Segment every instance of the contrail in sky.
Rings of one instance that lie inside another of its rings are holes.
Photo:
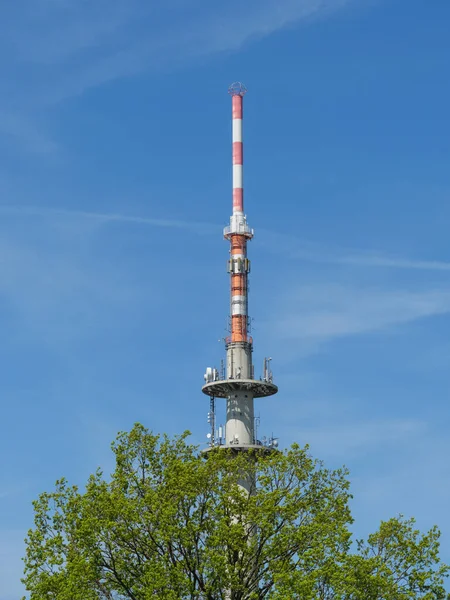
[[[337,249],[325,249],[302,243],[299,239],[292,236],[279,234],[267,231],[264,236],[276,236],[279,242],[284,243],[283,253],[292,259],[325,264],[334,264],[409,270],[442,271],[450,271],[450,262],[419,260],[390,256],[377,252],[373,252]],[[185,230],[200,235],[206,235],[215,234],[220,225],[212,223],[156,218],[128,215],[117,213],[107,213],[28,206],[18,206],[2,205],[0,209],[0,213],[22,216],[33,216],[46,218],[53,217],[78,217],[96,221],[100,223],[126,223],[153,227]],[[273,247],[273,245],[262,242],[266,248]],[[281,247],[278,243],[275,247]]]

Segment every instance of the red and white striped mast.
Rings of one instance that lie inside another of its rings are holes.
[[[235,84],[229,87],[229,92],[232,97],[232,146],[233,168],[233,213],[243,213],[243,119],[243,98],[247,90],[241,83]]]
[[[230,334],[226,339],[226,371],[222,377],[216,369],[208,368],[205,375],[205,384],[201,390],[212,398],[226,398],[226,426],[224,435],[214,436],[215,409],[212,401],[212,425],[211,446],[220,445],[231,447],[238,451],[264,446],[255,436],[254,399],[275,394],[279,390],[273,383],[269,363],[270,359],[265,359],[263,376],[259,379],[255,380],[252,359],[253,341],[249,334],[248,295],[248,275],[250,271],[250,262],[247,257],[247,242],[253,238],[253,230],[248,226],[244,208],[243,177],[243,100],[247,90],[241,82],[231,84],[228,91],[232,98],[232,171],[233,175],[232,212],[229,225],[224,230],[224,236],[230,243],[230,257],[228,261],[228,271],[230,275]]]
[[[230,252],[229,271],[231,275],[231,342],[235,343],[242,342],[252,342],[248,338],[249,323],[248,318],[248,274],[250,270],[250,263],[247,258],[247,241],[253,237],[253,231],[248,227],[244,213],[243,166],[243,99],[247,90],[243,84],[235,83],[230,86],[229,91],[232,98],[232,162],[233,184],[233,211],[230,221],[230,226],[226,228],[224,232],[225,238],[230,241]]]

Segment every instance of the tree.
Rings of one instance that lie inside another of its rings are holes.
[[[147,600],[152,599],[253,600],[404,600],[411,599],[436,600],[448,598],[442,584],[449,568],[439,560],[439,532],[435,527],[424,535],[414,529],[414,521],[399,517],[383,523],[378,531],[352,549],[349,481],[345,469],[330,471],[296,444],[284,452],[233,454],[232,449],[211,450],[206,461],[199,455],[198,448],[187,442],[187,433],[173,439],[152,434],[140,425],[135,425],[131,432],[119,434],[112,446],[116,459],[115,471],[107,481],[100,470],[90,477],[83,493],[62,478],[53,493],[44,493],[34,502],[35,526],[28,532],[24,581],[32,600]],[[249,496],[237,485],[243,476],[251,478],[255,485]]]

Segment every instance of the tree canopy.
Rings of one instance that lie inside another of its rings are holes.
[[[207,461],[200,454],[197,447],[188,443],[188,433],[172,438],[156,435],[137,424],[129,433],[120,433],[112,446],[116,460],[115,470],[108,479],[100,470],[90,477],[83,492],[62,478],[53,492],[43,494],[34,502],[35,522],[27,537],[24,582],[32,600],[147,600],[157,598],[170,600],[191,599],[214,600],[402,600],[413,599],[432,600],[449,599],[443,584],[449,569],[439,559],[439,530],[435,527],[424,534],[418,531],[413,520],[400,516],[381,523],[380,528],[365,541],[352,542],[349,481],[346,469],[329,470],[319,461],[311,457],[308,449],[294,445],[284,451],[236,454],[225,448],[209,451]],[[251,494],[244,494],[239,484],[243,476],[254,482]]]

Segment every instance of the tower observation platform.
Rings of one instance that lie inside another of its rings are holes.
[[[270,382],[248,379],[229,379],[227,380],[214,381],[206,384],[202,387],[203,393],[210,396],[220,398],[227,398],[232,394],[244,390],[253,396],[253,398],[260,398],[273,395],[279,390],[276,385]]]

